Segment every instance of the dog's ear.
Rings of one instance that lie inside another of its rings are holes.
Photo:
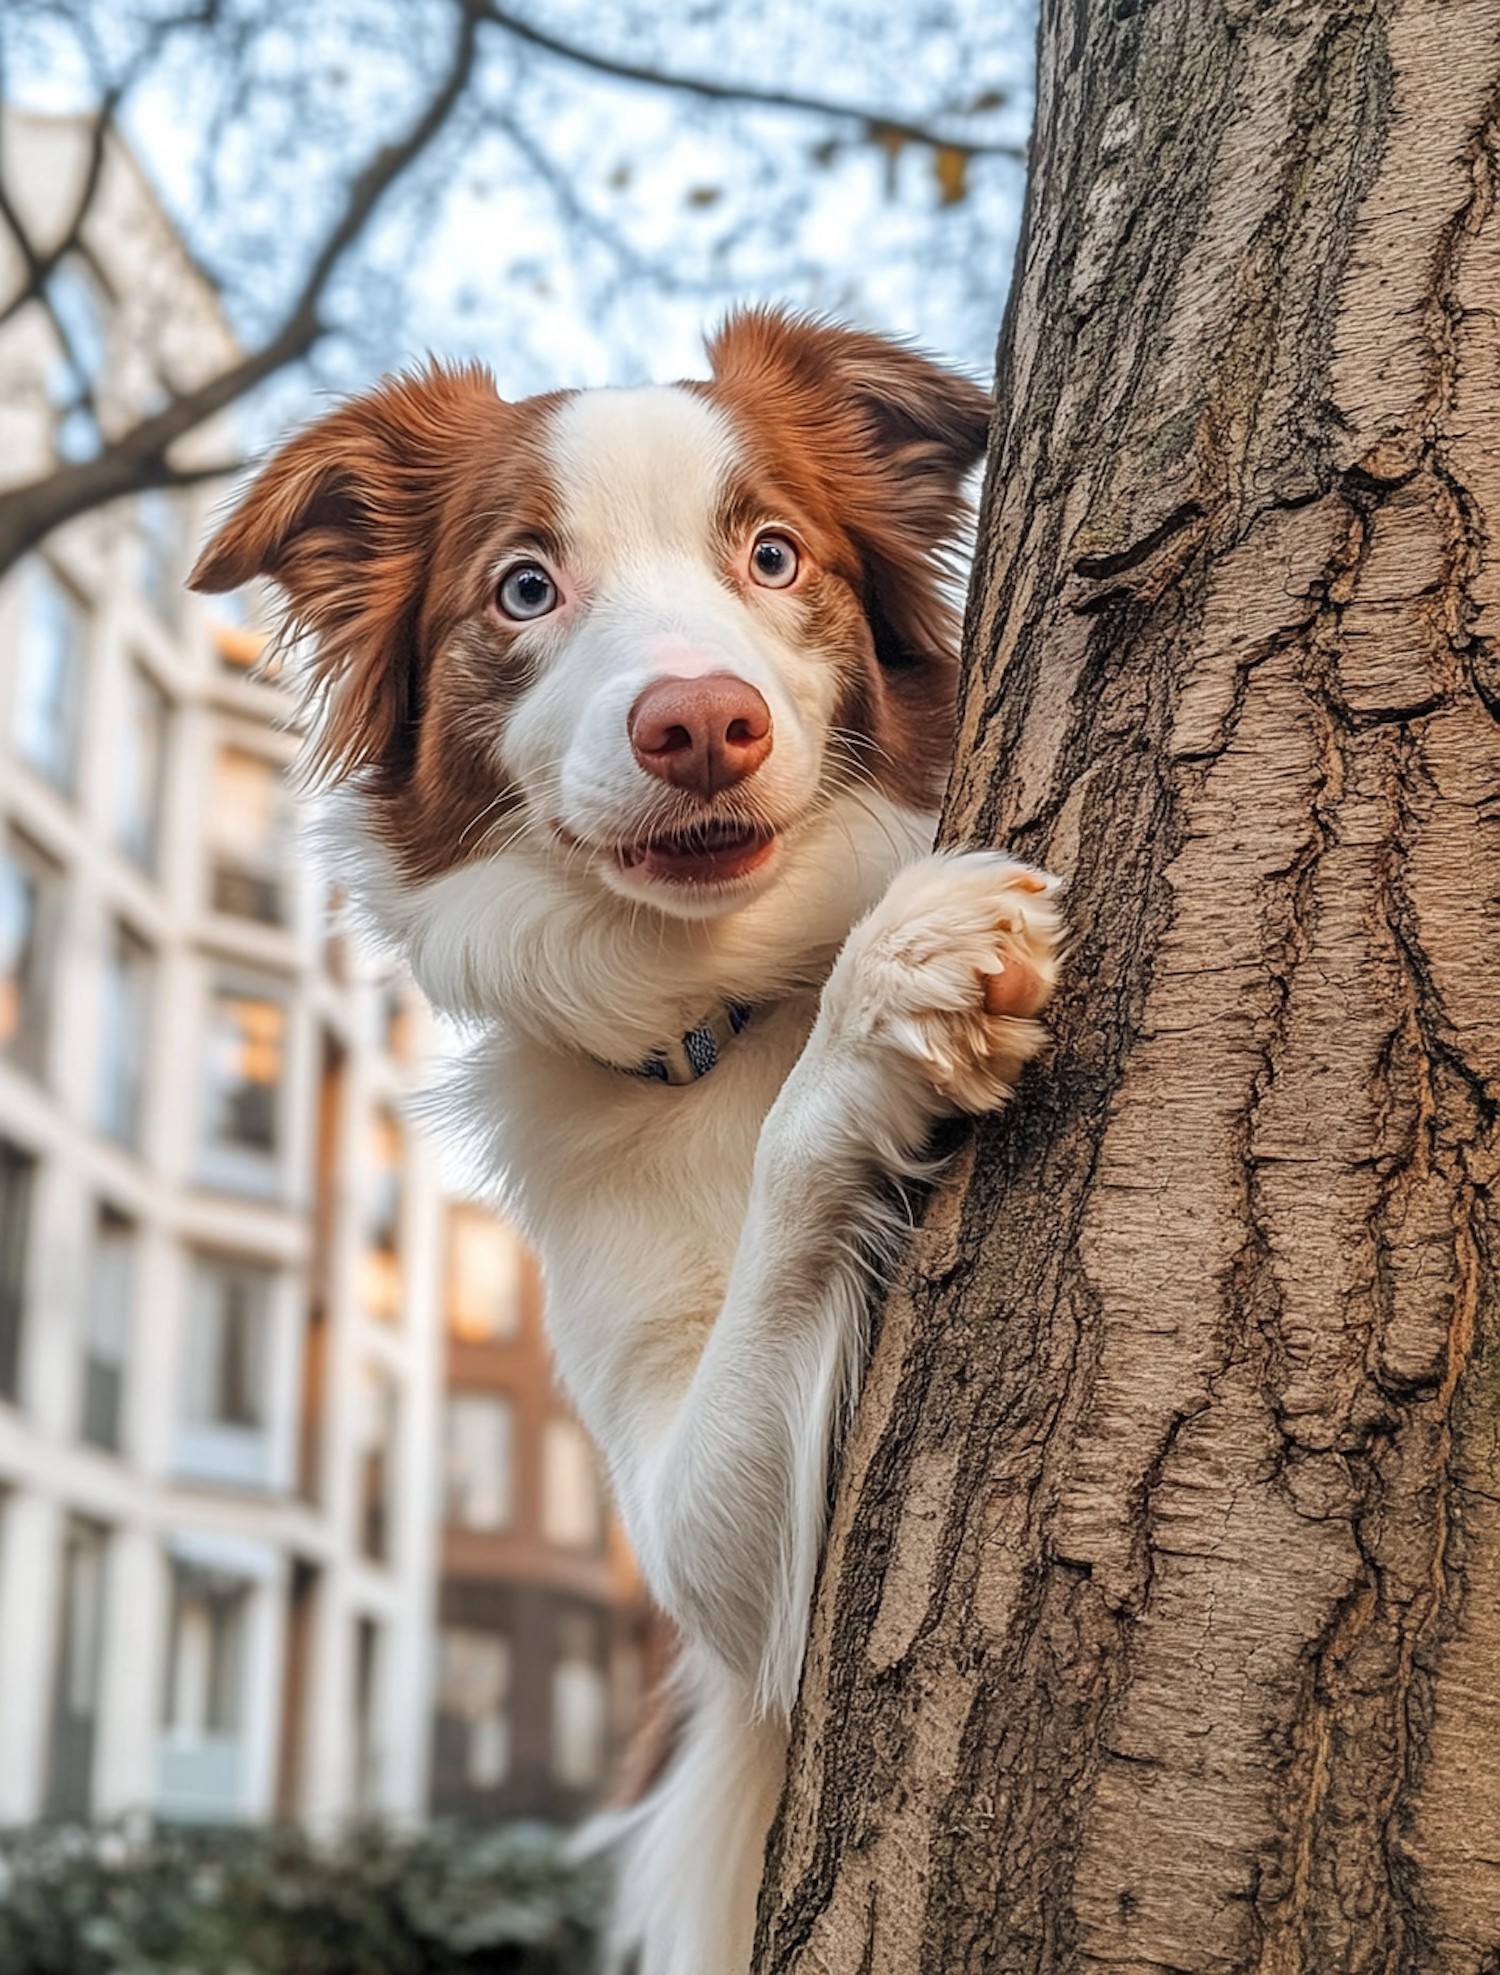
[[[305,678],[319,716],[311,751],[311,772],[337,779],[371,765],[389,766],[412,746],[423,693],[417,622],[444,494],[453,483],[456,461],[502,408],[489,374],[479,367],[432,367],[387,380],[295,436],[274,455],[198,559],[188,581],[193,590],[222,593],[262,576],[281,586],[287,605],[283,637],[307,640]]]
[[[963,483],[985,452],[992,402],[978,385],[902,343],[833,323],[772,309],[753,309],[732,315],[708,347],[716,388],[730,400],[742,424],[772,428],[779,465],[793,458],[798,475],[856,543],[870,579],[869,609],[881,661],[896,666],[945,657],[953,640],[953,612],[943,592],[946,554],[956,543],[966,518]]]

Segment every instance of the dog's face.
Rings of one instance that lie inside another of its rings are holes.
[[[951,749],[955,634],[943,560],[962,515],[961,482],[983,449],[989,402],[974,385],[881,338],[759,311],[734,318],[713,344],[710,382],[501,402],[484,372],[435,370],[389,382],[296,437],[270,464],[193,571],[194,587],[218,591],[267,574],[287,591],[293,625],[314,642],[318,764],[334,779],[355,778],[400,875],[416,884],[524,840],[625,897],[689,918],[729,911],[772,883],[806,827],[840,797],[873,784],[912,809],[935,802]]]

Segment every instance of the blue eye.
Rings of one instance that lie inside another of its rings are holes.
[[[556,585],[544,569],[533,563],[523,563],[510,570],[499,584],[496,595],[497,606],[504,615],[516,621],[529,621],[545,616],[557,607],[559,596]]]
[[[800,565],[796,548],[786,536],[775,533],[766,533],[757,538],[752,548],[750,559],[750,572],[754,580],[763,587],[785,588],[795,580]]]

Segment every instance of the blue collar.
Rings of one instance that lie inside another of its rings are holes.
[[[679,1037],[656,1044],[646,1058],[635,1065],[612,1065],[624,1073],[645,1080],[677,1086],[689,1085],[707,1076],[718,1064],[725,1046],[747,1026],[752,1012],[749,1004],[731,1002],[723,1004],[700,1024]]]

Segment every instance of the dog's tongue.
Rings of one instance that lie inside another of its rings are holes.
[[[747,874],[760,864],[772,849],[772,840],[748,828],[741,832],[710,837],[690,834],[677,838],[662,838],[632,848],[624,855],[627,865],[657,879],[680,883],[728,882]]]

